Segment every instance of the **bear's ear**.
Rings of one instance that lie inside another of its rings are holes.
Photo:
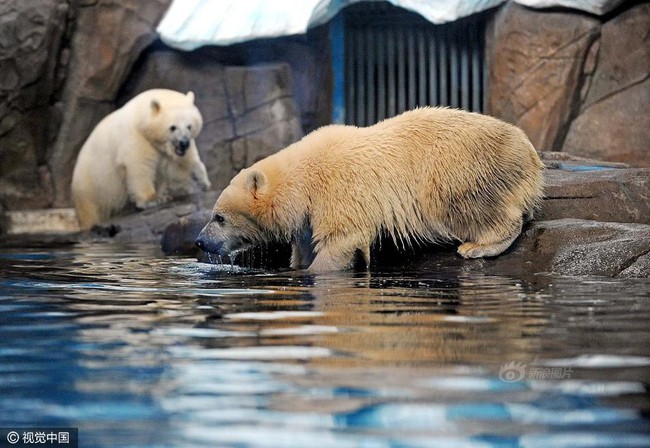
[[[263,172],[256,170],[252,170],[248,175],[246,186],[253,196],[253,197],[257,198],[258,194],[262,192],[267,183],[267,179]]]
[[[153,115],[157,115],[160,111],[161,110],[161,106],[159,102],[158,101],[154,99],[155,100],[152,100],[150,104]]]
[[[191,103],[195,103],[194,102],[195,97],[193,92],[192,91],[188,91],[186,95],[186,96],[190,99]]]

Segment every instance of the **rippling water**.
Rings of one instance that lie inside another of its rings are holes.
[[[513,447],[650,446],[648,384],[650,377],[650,281],[552,277],[543,275],[515,278],[470,274],[454,269],[434,271],[347,273],[314,276],[292,271],[269,272],[197,263],[190,259],[163,257],[152,247],[85,244],[0,248],[0,427],[51,426],[79,427],[80,446],[181,447],[206,446],[317,447]]]

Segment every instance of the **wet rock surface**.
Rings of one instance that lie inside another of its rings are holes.
[[[512,274],[512,275],[539,272],[551,272],[565,275],[645,277],[649,275],[648,266],[640,259],[650,252],[650,225],[604,222],[576,219],[559,219],[550,221],[536,221],[526,228],[513,247],[502,256],[483,260],[471,260],[464,263],[464,267],[471,270],[479,270],[489,273]]]
[[[90,231],[81,234],[81,239],[109,239],[120,242],[139,242],[162,243],[163,248],[171,248],[165,253],[172,254],[183,254],[196,253],[196,249],[187,250],[187,246],[193,246],[194,237],[186,228],[204,221],[208,215],[208,203],[210,208],[216,199],[216,192],[210,191],[206,193],[197,193],[190,196],[177,198],[173,201],[144,210],[138,211],[134,209],[128,210],[106,222],[95,226]],[[186,250],[181,250],[184,246]]]

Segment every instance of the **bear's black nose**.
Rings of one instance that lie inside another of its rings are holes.
[[[177,155],[181,157],[184,156],[186,152],[190,145],[190,139],[186,138],[177,141],[174,145],[174,150]]]
[[[217,241],[208,235],[202,235],[200,234],[195,241],[195,244],[198,248],[207,253],[214,254],[224,255],[223,250],[224,241]]]

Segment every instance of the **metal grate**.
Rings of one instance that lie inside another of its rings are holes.
[[[345,48],[344,74],[345,96],[345,123],[362,126],[369,125],[418,106],[439,105],[479,112],[483,111],[486,74],[484,51],[486,14],[479,14],[444,25],[434,25],[416,14],[383,2],[373,3],[362,3],[346,9],[344,20]]]

